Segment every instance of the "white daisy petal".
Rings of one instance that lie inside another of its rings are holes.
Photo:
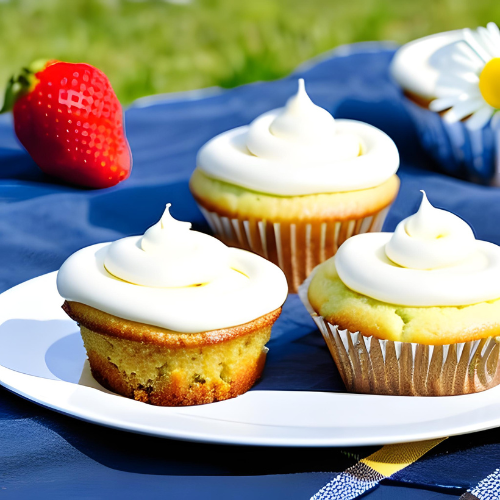
[[[500,40],[500,30],[496,23],[494,22],[489,22],[486,27],[490,32],[493,35],[498,35],[498,39]]]
[[[479,86],[474,89],[469,91],[467,94],[471,99],[476,99],[476,98],[485,100],[484,99],[483,94],[482,95],[480,89],[479,91]]]
[[[447,95],[467,94],[475,94],[479,93],[478,80],[472,82],[460,77],[457,75],[442,75],[435,89],[436,97],[443,97]]]
[[[494,22],[491,22],[487,24],[487,29],[490,35],[491,39],[495,45],[496,49],[495,50],[495,57],[500,57],[500,31],[498,27]]]
[[[464,39],[476,53],[485,63],[489,61],[491,57],[487,50],[486,50],[478,39],[479,37],[473,32],[467,28],[463,30]]]
[[[436,99],[443,99],[448,97],[453,98],[458,102],[460,100],[460,96],[464,95],[464,94],[463,90],[455,88],[447,87],[443,86],[442,88],[441,86],[435,89],[435,95]]]
[[[460,41],[455,44],[455,46],[457,53],[460,53],[467,58],[476,65],[484,66],[484,61],[471,47],[468,43],[464,41]]]
[[[479,86],[481,72],[487,63],[496,57],[500,57],[500,29],[495,23],[489,23],[485,29],[481,27],[474,31],[467,29],[463,29],[463,41],[455,43],[449,56],[451,63],[447,70],[440,73],[436,86],[435,93],[436,99],[430,103],[429,108],[436,112],[444,112],[443,119],[450,123],[456,122],[466,118],[465,123],[470,130],[479,130],[489,122],[497,124],[500,131],[500,113],[486,102]]]
[[[439,98],[432,101],[429,105],[430,110],[435,112],[439,112],[443,111],[452,107],[459,102],[457,96],[446,96],[448,97]]]
[[[480,38],[484,48],[488,51],[490,58],[496,57],[497,49],[495,42],[492,38],[488,29],[481,27],[477,28],[477,34],[479,38]]]
[[[468,99],[456,104],[456,105],[443,115],[443,117],[447,122],[452,123],[459,121],[473,113],[483,107],[485,103],[484,99],[477,98],[469,99]]]
[[[442,80],[451,83],[456,82],[461,85],[468,85],[472,83],[477,83],[478,79],[477,76],[470,72],[462,72],[458,71],[454,73],[449,72],[442,74]]]
[[[479,81],[473,83],[469,83],[469,85],[464,85],[463,87],[465,92],[470,96],[481,96],[482,98],[482,95],[479,88]]]
[[[465,72],[459,75],[466,82],[474,85],[475,87],[479,82],[479,77],[478,75],[474,73],[469,71],[470,72]]]
[[[447,77],[448,81],[460,80],[466,83],[476,85],[478,84],[479,80],[477,73],[463,68],[460,71],[457,67],[456,71],[452,72],[452,71],[448,72]],[[480,68],[484,67],[484,63]]]
[[[454,64],[457,68],[465,69],[466,70],[471,71],[477,74],[485,66],[481,59],[477,56],[473,59],[457,51],[451,55],[451,59],[453,60]],[[470,48],[468,49],[472,52]]]
[[[486,104],[484,106],[472,114],[472,116],[464,122],[466,126],[469,130],[478,130],[484,127],[488,123],[494,112],[494,108]]]

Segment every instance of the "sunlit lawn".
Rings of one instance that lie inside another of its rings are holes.
[[[288,73],[303,61],[341,44],[369,40],[391,40],[402,42],[434,32],[468,26],[482,25],[491,20],[500,22],[500,2],[496,0],[196,0],[183,4],[174,4],[163,1],[93,0],[0,0],[0,83],[4,81],[19,67],[41,57],[92,63],[107,73],[121,100],[125,103],[144,95],[218,85],[229,87],[252,81],[278,78]]]

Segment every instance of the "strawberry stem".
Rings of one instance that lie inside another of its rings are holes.
[[[14,105],[18,98],[30,92],[37,82],[36,74],[53,61],[41,60],[36,60],[28,67],[22,68],[19,74],[12,76],[9,80],[6,87],[2,108],[0,109],[0,113],[4,113],[12,110]]]

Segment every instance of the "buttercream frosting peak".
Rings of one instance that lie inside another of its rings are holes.
[[[160,221],[147,230],[144,236],[134,236],[121,239],[112,243],[103,243],[83,248],[69,257],[58,272],[57,283],[58,291],[66,300],[82,303],[120,318],[186,333],[197,333],[245,324],[279,308],[286,299],[288,288],[285,276],[277,266],[259,256],[247,251],[228,247],[214,237],[191,230],[189,223],[178,221],[171,217],[168,205]]]
[[[421,190],[422,194],[422,200],[418,210],[415,214],[405,219],[405,229],[409,236],[414,238],[429,239],[433,239],[441,237],[446,230],[440,223],[442,221],[437,217],[433,217],[437,209],[431,205],[426,195],[425,191]]]
[[[147,230],[142,238],[140,244],[143,251],[154,253],[172,253],[172,251],[186,250],[186,246],[192,246],[196,243],[195,238],[191,238],[191,223],[187,222],[179,221],[173,218],[169,211],[171,204],[168,203],[160,221]]]
[[[200,149],[197,160],[198,167],[209,176],[245,188],[274,195],[289,196],[352,191],[378,186],[388,180],[399,168],[399,156],[395,144],[385,133],[370,125],[357,121],[341,119],[337,120],[325,109],[313,103],[306,92],[304,81],[300,79],[297,93],[291,97],[283,108],[274,109],[259,116],[248,126],[239,127],[220,134],[209,141]]]
[[[168,203],[162,216],[160,220],[162,230],[163,229],[167,229],[182,230],[186,230],[191,229],[192,225],[190,222],[179,221],[173,218],[170,212],[171,203]]]
[[[258,117],[250,124],[246,138],[246,146],[251,153],[259,158],[272,160],[278,162],[286,162],[292,166],[312,161],[322,164],[328,164],[329,162],[356,158],[360,153],[362,147],[360,138],[355,134],[337,134],[333,116],[326,110],[314,104],[306,93],[303,80],[301,80],[297,94],[290,98],[285,107],[273,110]]]
[[[359,293],[387,303],[416,307],[427,306],[455,306],[468,305],[500,298],[500,247],[488,242],[477,240],[468,224],[452,213],[433,207],[424,195],[418,212],[400,222],[393,233],[368,233],[349,238],[338,250],[334,262],[339,276],[346,286]]]
[[[400,266],[415,269],[435,269],[455,265],[465,260],[475,249],[475,237],[469,225],[457,216],[447,211],[435,208],[430,204],[424,191],[422,191],[423,195],[419,209],[415,214],[400,222],[385,248],[387,257]]]
[[[159,222],[148,229],[143,236],[124,238],[110,244],[104,262],[106,270],[114,276],[130,283],[144,286],[157,287],[184,287],[209,283],[214,280],[228,268],[228,248],[220,241],[208,235],[190,230],[191,224],[174,219],[169,212],[169,204]]]
[[[326,110],[316,105],[312,102],[305,89],[305,84],[303,79],[299,79],[299,85],[297,94],[288,99],[286,106],[280,110],[270,125],[270,131],[274,136],[290,140],[294,140],[302,142],[320,142],[325,139],[330,138],[336,133],[334,117]]]

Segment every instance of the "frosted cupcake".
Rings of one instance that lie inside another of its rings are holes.
[[[422,144],[437,161],[445,172],[478,182],[500,185],[500,168],[496,154],[498,130],[496,114],[500,106],[500,32],[495,23],[489,23],[486,29],[481,27],[474,31],[467,29],[436,34],[408,43],[398,50],[391,64],[391,73],[404,92],[406,106],[416,124]]]
[[[191,224],[177,221],[170,216],[168,208],[159,222],[146,231],[145,235],[125,238],[112,243],[99,244],[84,248],[68,258],[58,273],[57,284],[59,292],[65,300],[63,308],[70,317],[79,323],[93,376],[104,386],[124,396],[155,405],[172,406],[203,404],[235,397],[247,391],[259,377],[264,366],[271,327],[278,317],[287,294],[286,279],[279,268],[261,257],[242,250],[229,248],[213,237],[190,230]]]
[[[343,241],[355,234],[380,230],[388,210],[398,192],[399,180],[395,174],[399,165],[399,156],[395,144],[385,133],[365,123],[349,120],[336,120],[324,109],[313,104],[305,90],[303,80],[299,80],[299,92],[289,100],[284,108],[273,110],[255,119],[250,125],[233,129],[212,139],[199,152],[196,169],[190,181],[191,191],[217,237],[229,245],[251,250],[279,265],[286,275],[290,291],[294,292],[315,266],[332,256]]]
[[[348,390],[364,393],[432,396],[473,393],[488,389],[500,383],[500,368],[498,336],[500,332],[500,247],[488,242],[476,240],[470,227],[459,217],[431,206],[424,195],[419,211],[399,224],[394,233],[365,234],[354,237],[343,244],[335,257],[320,265],[300,289],[301,298],[321,331]]]

